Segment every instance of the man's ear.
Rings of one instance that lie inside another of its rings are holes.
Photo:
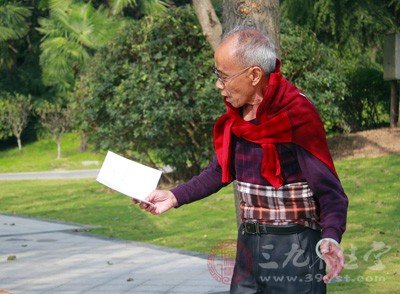
[[[254,68],[253,66],[250,77],[252,80],[252,85],[255,86],[259,83],[262,78],[262,77],[264,74],[264,72],[260,67],[256,66]]]

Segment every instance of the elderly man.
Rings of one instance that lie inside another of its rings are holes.
[[[215,64],[214,71],[217,76],[216,86],[224,98],[227,110],[217,121],[214,128],[214,139],[216,158],[201,173],[188,182],[170,190],[156,190],[146,198],[152,205],[141,203],[140,207],[154,214],[159,214],[213,194],[232,181],[236,180],[241,201],[240,205],[242,222],[238,233],[236,261],[231,284],[231,293],[325,293],[327,282],[342,271],[345,256],[338,245],[345,230],[348,200],[339,181],[328,147],[322,122],[316,109],[306,96],[284,78],[280,71],[280,62],[276,57],[273,42],[266,36],[257,30],[246,28],[237,28],[227,34],[215,52]],[[325,262],[330,271],[325,274]]]

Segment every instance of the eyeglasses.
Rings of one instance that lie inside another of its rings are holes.
[[[213,67],[213,72],[214,72],[218,79],[222,84],[225,88],[225,82],[234,78],[240,75],[246,71],[247,70],[251,68],[252,66],[247,67],[244,69],[238,72],[237,73],[227,77],[222,77],[222,76],[219,70],[214,66]]]

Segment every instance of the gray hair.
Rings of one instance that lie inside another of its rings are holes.
[[[237,26],[223,36],[222,42],[226,40],[229,37],[234,35],[237,41],[235,55],[238,63],[245,67],[250,66],[259,66],[267,75],[274,71],[276,64],[276,55],[274,43],[266,34],[252,27],[242,26]]]

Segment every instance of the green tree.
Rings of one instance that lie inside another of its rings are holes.
[[[134,8],[138,12],[147,15],[158,13],[165,10],[168,5],[166,1],[154,0],[107,0],[109,9],[112,15],[117,15],[122,14],[124,9],[129,8]]]
[[[345,95],[348,90],[343,72],[344,69],[341,62],[336,62],[339,60],[338,53],[334,50],[325,45],[321,44],[314,33],[309,29],[294,25],[289,21],[281,22],[282,71],[285,77],[305,93],[309,99],[313,101],[319,111],[325,126],[327,132],[349,130],[343,113],[338,104],[344,99]]]
[[[128,26],[109,47],[99,52],[85,75],[77,85],[76,98],[83,104],[84,118],[87,122],[88,132],[98,148],[105,150],[110,149],[154,165],[172,165],[180,174],[176,176],[181,179],[186,178],[199,171],[213,157],[212,144],[212,131],[215,120],[224,110],[222,100],[215,90],[211,70],[213,63],[212,52],[203,35],[193,10],[190,6],[171,10],[166,14],[146,18]]]
[[[29,118],[31,114],[32,106],[32,98],[30,95],[26,96],[21,94],[16,93],[12,94],[8,93],[3,93],[0,102],[0,109],[2,113],[2,118],[1,120],[5,131],[3,134],[11,133],[16,137],[19,151],[22,152],[22,147],[21,136],[23,131],[27,125]],[[9,130],[9,132],[6,131]]]
[[[97,50],[106,44],[109,37],[113,37],[117,32],[116,26],[132,18],[141,17],[145,14],[166,9],[166,2],[155,0],[119,1],[97,0],[88,1],[84,0],[0,0],[0,90],[10,92],[17,92],[32,96],[34,100],[41,98],[47,98],[50,102],[52,97],[57,96],[66,100],[79,74],[83,70]],[[120,14],[112,15],[110,8],[111,1],[113,5],[119,3],[126,3]],[[32,124],[37,124],[34,116]],[[39,20],[43,22],[43,26],[39,25]]]
[[[43,96],[47,90],[43,85],[41,78],[41,72],[39,64],[39,45],[41,38],[40,34],[34,28],[38,26],[37,19],[46,11],[38,4],[45,1],[30,0],[18,1],[0,1],[3,4],[0,9],[4,15],[0,15],[0,20],[3,24],[0,30],[0,35],[6,31],[5,27],[11,28],[13,37],[4,41],[0,41],[0,57],[1,61],[0,72],[0,89],[4,91],[22,93],[25,95],[31,94],[33,98],[37,96]],[[17,6],[12,8],[9,6]],[[11,22],[14,25],[10,26]]]
[[[9,1],[1,0],[0,3],[0,69],[3,68],[10,69],[14,66],[16,59],[16,55],[18,51],[14,44],[14,41],[21,38],[26,35],[30,27],[29,23],[29,19],[31,12],[28,7],[26,7],[22,4],[16,1]]]
[[[51,136],[57,145],[57,159],[61,159],[61,147],[63,134],[70,129],[71,123],[71,109],[68,104],[66,106],[62,100],[58,100],[51,103],[48,101],[43,101],[35,103],[35,113],[40,117],[40,122],[44,128],[50,132]]]
[[[309,89],[321,90],[319,86],[331,76],[332,81],[340,79],[345,85],[341,94],[336,92],[340,88],[340,84],[330,82],[327,86],[333,87],[331,103],[324,107],[322,103],[322,115],[327,112],[332,119],[332,115],[341,117],[341,124],[346,130],[355,131],[381,126],[388,124],[389,104],[388,86],[382,80],[383,72],[383,44],[385,35],[400,30],[400,20],[398,16],[400,4],[400,0],[389,0],[347,1],[330,0],[306,1],[284,0],[281,7],[283,15],[306,30],[311,30],[315,32],[316,39],[323,43],[320,48],[327,48],[336,54],[327,54],[326,58],[331,59],[330,64],[334,64],[338,70],[333,70],[328,66],[327,74],[315,80],[317,87],[305,87]],[[301,70],[299,60],[293,60],[296,67]],[[309,42],[304,40],[301,45],[308,46]],[[310,59],[302,61],[309,65]],[[318,52],[314,50],[314,55],[319,56]],[[307,75],[312,76],[316,73],[309,73]],[[337,128],[333,124],[333,129]]]
[[[400,27],[400,19],[398,16],[400,4],[400,0],[319,0],[315,1],[307,0],[303,1],[291,0],[282,0],[282,14],[296,24],[310,28],[317,34],[318,39],[335,48],[344,56],[353,56],[357,54],[368,54],[373,61],[377,61],[378,53],[382,51],[384,34],[397,32]]]
[[[117,0],[104,1],[108,6],[98,5],[96,9],[91,3],[83,3],[82,1],[62,0],[49,0],[49,17],[39,19],[41,27],[37,29],[45,35],[40,46],[41,50],[40,61],[44,83],[57,89],[57,96],[62,97],[67,97],[69,92],[72,91],[76,80],[89,63],[96,51],[108,44],[125,22],[121,17],[114,16],[114,14],[121,14],[123,9],[129,7],[135,11],[139,11],[146,14],[165,9],[165,4],[163,1],[153,0],[149,1]],[[81,149],[85,151],[86,141],[85,143],[86,134],[82,133]],[[78,128],[83,129],[77,122],[76,125]]]
[[[87,65],[94,51],[106,45],[118,28],[118,23],[112,20],[102,8],[95,10],[91,4],[75,3],[71,0],[50,0],[50,13],[48,18],[41,18],[39,21],[41,27],[37,29],[44,35],[41,45],[40,63],[43,71],[43,80],[45,84],[55,86],[62,90],[71,90],[77,76]]]
[[[390,110],[390,88],[385,80],[383,80],[382,65],[373,62],[366,56],[361,55],[356,58],[354,58],[345,63],[343,73],[346,78],[346,83],[351,91],[346,91],[344,98],[336,104],[340,109],[347,123],[350,127],[352,131],[357,131],[380,127],[387,125],[390,120],[389,116]]]
[[[8,106],[6,101],[4,97],[6,94],[6,92],[2,92],[0,96],[0,140],[10,137],[12,134],[11,129],[10,129],[8,124],[7,124],[6,120],[7,112],[6,114],[7,106]]]

